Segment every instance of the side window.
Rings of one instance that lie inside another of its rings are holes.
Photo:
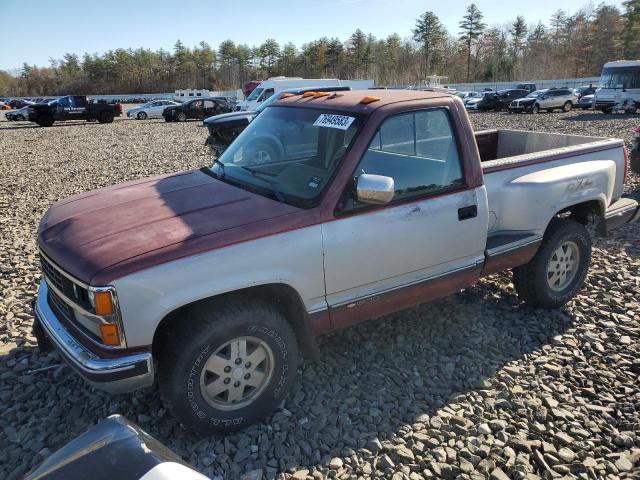
[[[214,108],[215,104],[214,102],[209,100],[205,100],[204,103],[204,108]]]
[[[456,141],[447,111],[443,109],[431,109],[393,116],[385,121],[374,136],[356,171],[356,175],[362,173],[366,173],[393,177],[395,185],[395,194],[394,201],[441,192],[446,190],[458,188],[464,184],[461,166]]]
[[[58,102],[59,105],[65,108],[69,108],[71,105],[70,98],[68,97],[62,97]]]
[[[262,101],[266,100],[274,94],[274,89],[272,88],[268,89],[265,89],[265,90],[262,96]]]

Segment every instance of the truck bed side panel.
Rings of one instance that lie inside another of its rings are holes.
[[[617,164],[613,159],[621,152],[613,149],[603,152],[595,152],[582,155],[577,155],[565,160],[561,159],[542,164],[529,164],[514,168],[496,171],[485,175],[489,204],[489,233],[523,231],[542,235],[552,217],[566,207],[589,201],[597,201],[601,209],[605,209],[614,198]]]

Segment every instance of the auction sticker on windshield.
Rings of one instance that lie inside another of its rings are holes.
[[[355,119],[355,117],[331,114],[321,114],[313,124],[315,126],[333,128],[344,130],[347,130],[351,124]]]

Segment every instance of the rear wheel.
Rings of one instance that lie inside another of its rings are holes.
[[[572,299],[582,287],[590,264],[591,248],[591,240],[588,232],[582,224],[573,220],[554,218],[548,227],[539,250],[535,256],[528,264],[515,268],[513,274],[513,282],[519,297],[532,306],[544,308],[556,308],[562,306]]]
[[[99,120],[98,118],[99,123],[112,123],[114,119],[114,115],[113,112],[105,111],[100,115]]]
[[[143,111],[137,114],[137,119],[141,120],[145,120],[147,118],[147,114]]]
[[[179,112],[177,116],[177,120],[181,122],[185,122],[187,119],[187,117],[185,113],[183,112]]]
[[[572,105],[571,101],[566,101],[568,102],[565,102],[562,108],[563,112],[568,112],[572,109],[573,105]]]
[[[537,104],[533,106],[531,112],[534,114],[538,114],[540,110],[539,104],[538,106]]]
[[[235,299],[230,301],[208,302],[190,310],[176,328],[166,331],[160,340],[159,369],[160,388],[165,402],[179,421],[188,429],[203,433],[226,433],[263,420],[275,410],[285,397],[295,377],[297,368],[298,352],[295,335],[284,316],[270,304],[249,299]]]

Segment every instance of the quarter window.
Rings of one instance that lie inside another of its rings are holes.
[[[419,196],[432,194],[460,187],[464,184],[457,146],[447,111],[443,109],[431,109],[394,116],[386,120],[375,135],[357,169],[356,174],[365,173],[387,176],[394,179],[395,187],[394,201]]]

